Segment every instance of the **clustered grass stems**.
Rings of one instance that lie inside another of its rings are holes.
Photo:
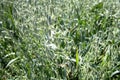
[[[120,54],[120,24],[119,19],[120,15],[119,14],[120,8],[118,0],[111,1],[113,0],[90,0],[92,1],[86,0],[14,0],[1,0],[0,5],[0,80],[8,80],[12,79],[19,80],[101,80],[99,79],[106,80],[112,80],[120,78],[118,72],[119,72],[120,58],[119,60]]]

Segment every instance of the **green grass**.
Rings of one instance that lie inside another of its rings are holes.
[[[0,3],[0,80],[120,80],[120,75],[111,76],[115,71],[120,70],[120,58],[119,60],[120,54],[120,16],[119,14],[120,10],[119,1],[117,0],[112,1],[112,0],[72,0],[14,0],[2,0]]]

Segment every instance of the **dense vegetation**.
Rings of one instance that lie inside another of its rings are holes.
[[[120,76],[116,74],[112,75],[114,72],[120,69],[120,4],[119,0],[62,0],[1,0],[0,3],[0,80],[116,80],[120,79]]]

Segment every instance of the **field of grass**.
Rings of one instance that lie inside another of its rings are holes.
[[[1,0],[0,3],[0,80],[120,80],[120,71],[119,73],[120,67],[120,4],[119,0]]]

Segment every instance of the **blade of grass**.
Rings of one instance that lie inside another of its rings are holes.
[[[18,57],[16,58],[15,58],[9,61],[9,62],[6,66],[6,68],[12,64],[18,59],[20,58]]]
[[[77,48],[76,55],[76,69],[78,67],[79,59],[79,55],[78,50]]]

